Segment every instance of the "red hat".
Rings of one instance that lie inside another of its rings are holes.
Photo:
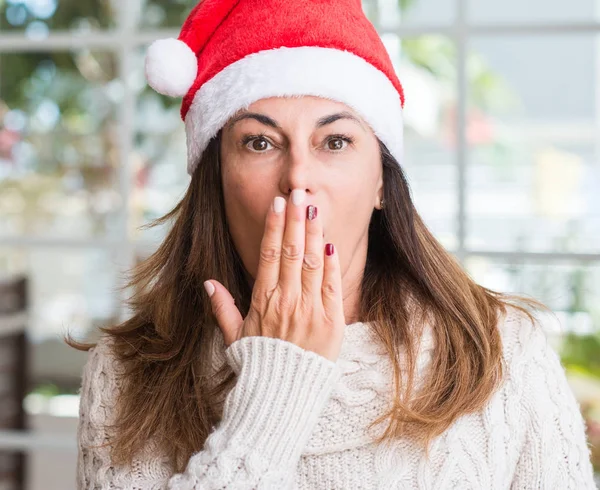
[[[387,52],[376,30],[364,14],[360,0],[204,0],[193,9],[184,24],[178,39],[157,40],[149,47],[146,58],[146,76],[149,83],[157,92],[174,97],[184,96],[181,112],[186,128],[188,152],[188,172],[190,176],[209,142],[233,115],[260,99],[277,96],[313,95],[344,103],[359,113],[398,161],[402,162],[403,142],[403,89]]]

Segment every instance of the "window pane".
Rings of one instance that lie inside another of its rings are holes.
[[[560,36],[516,36],[509,38],[479,38],[473,40],[468,64],[470,87],[467,136],[470,150],[468,180],[468,248],[479,249],[572,252],[600,252],[600,144],[600,114],[593,101],[599,97],[600,82],[596,68],[598,37],[589,35]]]
[[[0,2],[0,30],[5,31],[15,30],[24,31],[28,35],[35,37],[46,36],[49,30],[74,30],[82,32],[101,29],[114,26],[115,10],[117,4],[116,0],[10,0]]]
[[[8,248],[0,248],[0,277],[25,277],[28,305],[25,320],[28,343],[26,361],[26,397],[23,404],[26,414],[26,426],[33,432],[53,436],[53,442],[58,443],[57,437],[75,442],[76,418],[78,414],[78,391],[81,381],[81,374],[88,357],[87,353],[73,349],[63,342],[62,337],[67,331],[78,340],[98,340],[98,327],[116,324],[118,304],[117,295],[118,275],[124,268],[122,262],[112,254],[102,250],[68,249],[37,249],[26,251]],[[50,460],[64,463],[62,467],[70,467],[76,452],[51,451],[55,455],[49,459],[48,450],[32,451],[27,457],[28,474],[35,481],[40,481],[44,475],[49,478],[47,488],[69,488],[64,479],[47,465]]]
[[[65,449],[38,448],[27,452],[26,459],[28,488],[62,489],[71,488],[76,459],[76,434],[79,398],[77,394],[81,383],[81,374],[89,354],[68,347],[61,338],[68,330],[76,339],[97,340],[99,327],[115,324],[118,305],[116,290],[118,273],[123,270],[123,263],[111,253],[101,250],[46,248],[26,249],[0,248],[0,278],[25,277],[28,307],[25,318],[19,317],[19,322],[25,322],[27,340],[26,395],[22,405],[25,411],[27,434],[43,435]],[[2,362],[7,365],[7,353],[11,353],[16,363],[16,352],[3,343]],[[15,323],[15,317],[0,316],[0,321],[4,327]]]
[[[26,476],[27,488],[42,488],[50,490],[62,488],[71,488],[76,459],[76,435],[78,408],[78,398],[76,394],[81,382],[81,370],[88,355],[71,349],[67,350],[58,341],[37,343],[33,342],[27,331],[25,336],[30,342],[22,343],[22,327],[27,328],[34,306],[26,310],[26,301],[35,302],[35,293],[30,297],[35,278],[28,273],[27,254],[23,251],[0,249],[0,280],[1,284],[0,299],[0,388],[2,395],[0,406],[0,425],[3,429],[20,430],[25,429],[28,435],[43,435],[54,444],[59,444],[59,438],[73,448],[69,451],[43,449],[30,451],[23,455]],[[9,451],[2,451],[3,476],[3,488],[18,488],[10,484],[12,471],[16,462],[14,457],[8,458]],[[26,274],[29,284],[22,282],[22,274]],[[65,476],[64,469],[73,469],[69,475]],[[56,473],[56,468],[61,468],[60,472]]]
[[[190,180],[186,170],[187,158],[185,127],[180,115],[181,99],[162,96],[146,85],[140,84],[138,88],[135,122],[135,140],[133,164],[134,182],[130,203],[131,215],[131,225],[130,236],[136,240],[157,243],[163,239],[171,224],[144,230],[139,228],[168,213],[184,195]],[[143,79],[143,64],[145,50],[140,50],[138,54],[137,75]]]
[[[116,59],[112,53],[83,50],[76,52],[0,54],[0,98],[3,107],[0,113],[0,235],[35,235],[69,237],[85,237],[119,233],[117,215],[121,203],[117,188],[117,181],[119,133],[116,112],[122,93],[121,83],[115,79]]]
[[[597,0],[574,0],[567,2],[563,0],[529,0],[525,2],[518,0],[505,0],[501,2],[494,0],[467,0],[470,19],[477,22],[510,22],[514,21],[529,22],[591,22],[598,15]]]
[[[541,301],[557,313],[565,331],[572,331],[581,334],[600,332],[600,310],[597,305],[600,294],[600,263],[592,263],[588,264],[569,261],[544,262],[521,259],[510,261],[472,256],[465,261],[466,268],[477,283],[498,291],[529,295]]]
[[[147,0],[146,5],[142,10],[140,14],[140,21],[142,26],[147,28],[158,27],[163,27],[180,28],[192,9],[198,2],[198,0]]]
[[[456,139],[454,132],[454,114],[457,101],[456,86],[456,66],[455,45],[447,38],[439,36],[425,36],[400,40],[396,35],[384,35],[383,40],[394,62],[405,93],[404,119],[405,150],[403,164],[417,209],[437,238],[448,248],[456,248],[457,197],[455,153]]]
[[[73,489],[77,467],[77,441],[78,409],[79,397],[75,395],[43,395],[35,393],[27,398],[28,432],[40,436],[50,437],[56,442],[58,438],[72,442],[72,450],[65,449],[59,450],[40,447],[29,452],[27,456],[27,472],[28,490],[42,489],[47,490],[54,490]]]
[[[0,277],[24,275],[28,280],[29,308],[28,335],[32,342],[39,343],[48,341],[59,342],[60,336],[67,331],[72,332],[74,336],[81,337],[112,320],[117,313],[119,305],[117,287],[124,263],[121,258],[112,253],[102,249],[35,248],[28,250],[12,248],[0,248]]]
[[[403,24],[447,24],[453,21],[455,13],[455,0],[362,0],[363,9],[368,18],[376,25],[383,28],[393,28]],[[149,0],[141,13],[141,22],[144,27],[165,27],[180,28],[192,8],[197,4],[197,0]]]
[[[25,319],[27,340],[26,395],[23,405],[29,434],[44,434],[55,443],[73,441],[71,451],[39,449],[29,452],[25,458],[30,488],[69,488],[68,479],[55,472],[56,467],[71,469],[76,459],[76,431],[79,400],[77,394],[81,381],[81,374],[89,354],[68,347],[61,338],[68,330],[76,339],[97,340],[99,327],[115,323],[117,306],[115,289],[117,285],[117,272],[121,267],[110,254],[100,250],[38,249],[27,251],[0,247],[0,277],[13,276],[26,277],[28,309]]]
[[[363,0],[363,10],[369,18],[378,28],[391,29],[404,25],[419,24],[425,25],[436,24],[448,24],[454,21],[456,10],[456,4],[455,0]]]

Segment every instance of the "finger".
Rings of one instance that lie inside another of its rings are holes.
[[[258,269],[253,288],[253,291],[257,294],[267,294],[274,290],[279,282],[281,249],[285,224],[285,217],[286,201],[282,196],[277,196],[270,207],[266,217],[265,228],[260,248]]]
[[[228,346],[238,339],[238,335],[243,323],[243,318],[237,307],[235,306],[234,299],[226,288],[216,280],[205,281],[204,286],[210,298],[212,311],[223,334],[225,344]]]
[[[291,203],[288,203],[285,228],[283,238],[280,262],[279,284],[282,292],[295,293],[299,294],[301,289],[301,276],[305,242],[305,232],[306,208],[304,204],[306,197],[306,192],[302,189],[294,189],[292,192]]]
[[[323,267],[324,257],[322,220],[319,218],[317,206],[312,205],[307,207],[305,247],[302,269],[302,292],[305,297],[313,299],[314,297],[320,298],[323,278]]]
[[[327,318],[334,323],[337,318],[344,319],[342,289],[342,284],[341,271],[338,253],[332,243],[325,246],[322,291],[322,298],[324,310]]]

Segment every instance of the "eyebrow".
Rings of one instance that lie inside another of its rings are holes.
[[[282,130],[281,126],[273,119],[263,114],[245,111],[232,118],[227,125],[230,129],[238,122],[245,119],[254,119],[265,125],[278,130]],[[364,130],[365,128],[362,122],[356,116],[346,111],[333,114],[320,118],[317,122],[315,126],[317,129],[330,124],[338,120],[345,119],[353,121],[359,124]]]

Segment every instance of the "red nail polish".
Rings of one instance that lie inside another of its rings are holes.
[[[307,219],[310,220],[314,220],[317,216],[318,211],[316,206],[310,205],[307,208]]]
[[[326,245],[325,250],[327,256],[332,256],[335,250],[334,247],[334,245],[330,243]]]

